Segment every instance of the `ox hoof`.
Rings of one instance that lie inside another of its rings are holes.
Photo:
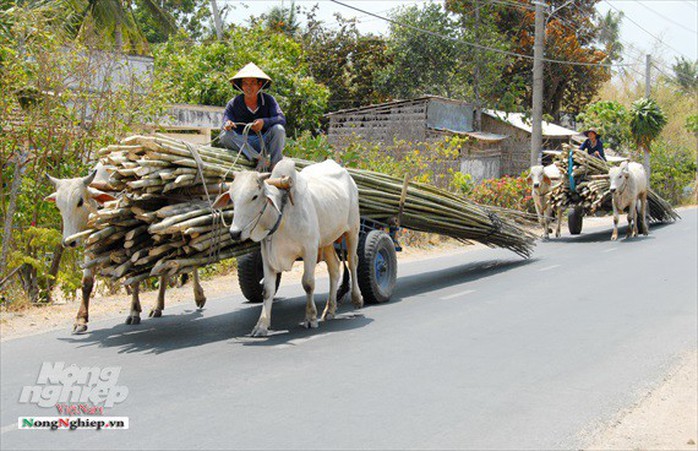
[[[311,319],[313,320],[305,319],[301,324],[304,328],[309,329],[319,328],[318,327],[318,320],[316,319]]]
[[[362,297],[362,296],[359,295],[355,297],[353,295],[352,299],[352,303],[355,308],[358,309],[362,308],[364,305],[364,301]]]
[[[125,324],[130,325],[136,325],[140,324],[140,316],[136,315],[131,315],[129,316],[128,316],[125,322]]]
[[[74,324],[72,332],[73,335],[81,334],[87,331],[87,325],[85,324]]]
[[[195,299],[195,303],[198,309],[199,307],[199,309],[203,308],[206,303],[207,300],[204,296],[203,298]]]
[[[162,310],[160,309],[152,309],[149,313],[148,317],[149,316],[151,318],[157,318],[162,317]]]
[[[250,335],[252,337],[257,338],[262,337],[266,337],[269,335],[269,331],[267,327],[265,326],[261,326],[257,325],[252,331]]]
[[[323,313],[322,318],[323,321],[329,321],[335,319],[335,314],[333,313],[325,312],[327,313]]]
[[[611,241],[616,241],[617,239],[617,235],[612,235],[611,237]]]

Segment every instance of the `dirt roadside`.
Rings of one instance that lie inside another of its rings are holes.
[[[697,450],[698,434],[698,368],[697,353],[695,349],[682,358],[679,364],[667,373],[654,389],[638,395],[638,401],[619,412],[614,419],[591,434],[585,450]],[[5,341],[58,329],[69,331],[79,304],[77,301],[17,313],[3,312],[0,321],[0,341]],[[404,262],[437,257],[458,252],[466,252],[485,247],[481,245],[464,247],[455,241],[445,241],[423,249],[407,248],[397,255],[399,262]],[[125,293],[113,296],[99,296],[91,302],[90,320],[94,321],[121,316],[125,318],[128,312],[129,298]],[[201,282],[209,302],[217,302],[222,298],[240,292],[234,273]],[[172,306],[184,303],[193,303],[190,284],[183,287],[167,289],[166,306]],[[585,232],[612,225],[612,218],[608,217],[585,218]],[[156,291],[141,294],[144,321],[149,310],[155,303]],[[297,264],[290,273],[284,275],[284,282],[289,283],[300,282],[302,266]],[[325,265],[318,265],[318,278],[326,277]],[[688,213],[689,209],[679,209],[680,214]],[[621,224],[625,224],[623,217]]]

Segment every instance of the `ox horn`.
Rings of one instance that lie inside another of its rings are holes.
[[[266,180],[267,185],[268,184],[284,190],[288,190],[293,186],[292,179],[288,176],[284,176],[279,178],[271,178]]]
[[[58,187],[59,179],[53,177],[47,173],[45,175],[47,179],[51,182],[54,187]]]
[[[95,168],[89,175],[83,178],[83,183],[85,186],[89,186],[93,181],[95,178],[97,174],[97,170]]]

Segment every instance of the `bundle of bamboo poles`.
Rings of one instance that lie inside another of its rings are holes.
[[[551,199],[555,207],[564,208],[573,205],[584,208],[585,214],[593,214],[599,211],[608,211],[612,210],[610,183],[608,175],[611,165],[604,161],[570,146],[565,146],[564,150],[558,157],[555,162],[563,175],[562,179],[552,190]],[[680,217],[669,203],[660,197],[657,193],[650,189],[648,197],[648,215],[650,220],[656,222],[672,222]],[[570,188],[568,172],[571,152],[572,158],[572,169],[574,177],[577,182],[574,191]]]
[[[217,211],[211,207],[213,199],[226,190],[234,172],[252,168],[246,159],[228,150],[202,146],[195,146],[160,135],[148,136],[134,136],[100,150],[99,157],[110,173],[109,188],[117,194],[117,200],[105,204],[103,208],[90,215],[89,230],[80,234],[85,240],[89,259],[85,266],[97,268],[100,274],[129,284],[153,276],[178,274],[228,258],[239,256],[254,250],[259,244],[233,241],[227,231],[234,214],[232,206]],[[490,209],[430,186],[401,180],[376,172],[348,169],[359,187],[361,216],[386,223],[399,217],[400,226],[414,230],[443,234],[465,242],[477,241],[489,246],[509,249],[525,257],[529,256],[534,242],[534,236],[517,225],[514,220],[522,220],[516,212],[499,209]],[[295,160],[300,169],[312,162]]]

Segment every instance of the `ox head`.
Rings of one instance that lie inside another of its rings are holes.
[[[290,190],[293,181],[288,177],[270,178],[271,173],[259,173],[251,171],[242,171],[234,174],[234,179],[227,192],[218,197],[214,204],[214,208],[221,208],[231,203],[235,206],[234,218],[229,231],[234,240],[244,241],[248,239],[258,242],[265,238],[281,212],[279,201],[278,190],[273,190],[272,186],[282,190]]]
[[[540,188],[544,184],[549,185],[553,182],[551,180],[545,172],[543,165],[537,165],[532,167],[531,167],[529,175],[527,180],[531,184],[532,188],[536,189]]]
[[[63,226],[63,237],[62,244],[66,247],[75,247],[78,243],[74,240],[66,240],[71,236],[86,229],[89,213],[96,211],[99,205],[107,201],[116,199],[109,194],[90,187],[97,174],[97,170],[93,170],[91,174],[85,177],[66,179],[58,179],[47,174],[47,178],[53,185],[56,191],[45,198],[46,201],[55,202],[61,214]]]
[[[619,167],[613,167],[609,170],[610,188],[610,193],[615,193],[618,191],[623,191],[624,188],[630,175],[627,161],[623,161]]]

